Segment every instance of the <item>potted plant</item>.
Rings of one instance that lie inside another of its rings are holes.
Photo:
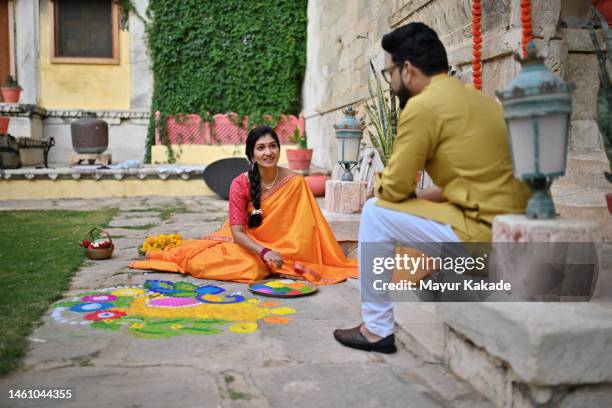
[[[287,156],[288,160],[289,168],[293,170],[309,170],[311,161],[313,150],[307,148],[307,136],[305,131],[303,135],[300,135],[299,127],[296,127],[292,139],[296,144],[297,149],[287,149]]]
[[[365,103],[367,117],[366,128],[371,143],[378,153],[382,162],[383,166],[387,165],[391,152],[394,138],[397,134],[397,126],[400,110],[397,104],[396,98],[391,88],[385,93],[380,78],[377,73],[371,60],[370,61],[370,67],[376,83],[376,88],[374,91],[369,80],[368,83],[369,97]],[[422,178],[424,170],[417,173],[414,185],[418,185]],[[456,73],[449,68],[449,75],[452,76]]]
[[[370,64],[371,70],[376,82],[376,91],[373,90],[370,81],[368,81],[368,87],[370,98],[366,100],[367,124],[367,131],[371,144],[378,152],[383,165],[386,166],[391,153],[391,149],[393,141],[397,133],[397,124],[399,116],[399,110],[396,103],[396,99],[391,89],[389,89],[387,98],[385,95],[380,78],[377,74],[371,59]]]
[[[6,84],[1,89],[2,95],[5,103],[18,103],[20,95],[22,89],[17,82],[10,74],[7,78]]]

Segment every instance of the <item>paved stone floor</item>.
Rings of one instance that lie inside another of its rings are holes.
[[[332,336],[333,329],[353,325],[359,321],[359,297],[355,281],[324,287],[314,296],[281,301],[283,305],[296,309],[295,319],[288,325],[262,325],[252,334],[243,334],[226,331],[212,335],[187,335],[158,339],[136,338],[125,330],[117,332],[57,323],[48,312],[30,337],[30,349],[22,370],[0,379],[0,407],[163,407],[466,407],[475,408],[491,406],[467,385],[445,370],[439,357],[412,341],[421,333],[410,334],[410,320],[398,331],[399,353],[390,356],[347,349],[336,343]],[[137,248],[146,235],[179,232],[187,237],[198,237],[213,231],[225,220],[227,203],[211,197],[177,198],[146,197],[102,200],[68,200],[0,202],[0,210],[19,209],[74,209],[113,207],[120,209],[108,231],[114,236],[117,249],[112,259],[86,262],[76,274],[66,298],[84,291],[123,285],[139,285],[148,279],[158,279],[193,282],[199,285],[213,282],[172,274],[130,270],[126,265],[137,256]],[[69,400],[43,400],[7,399],[10,389],[71,389],[74,397]],[[164,221],[160,220],[160,210],[165,207],[184,207],[183,211]],[[230,291],[247,291],[244,284],[215,282]],[[426,318],[413,326],[416,332],[427,326]],[[149,229],[121,228],[144,226]]]

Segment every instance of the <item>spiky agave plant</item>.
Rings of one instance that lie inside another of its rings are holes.
[[[606,66],[606,58],[604,55],[603,48],[599,43],[593,23],[591,21],[587,26],[590,32],[591,38],[598,60],[600,70],[599,74],[600,80],[600,86],[597,97],[597,117],[596,121],[603,140],[606,154],[608,159],[610,171],[605,173],[607,180],[612,183],[612,86],[612,80]],[[612,31],[609,27],[607,21],[601,13],[591,5],[599,22],[604,35],[607,49],[610,50],[612,46]],[[607,58],[612,64],[612,53],[608,52]]]
[[[392,144],[397,132],[397,124],[399,112],[395,96],[391,88],[388,92],[386,96],[380,79],[370,59],[370,67],[375,80],[376,90],[372,89],[371,81],[368,81],[369,98],[366,101],[367,123],[367,131],[371,144],[378,152],[384,166],[386,166],[391,153]]]

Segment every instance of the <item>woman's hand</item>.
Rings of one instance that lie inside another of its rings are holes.
[[[281,255],[278,252],[270,250],[264,255],[264,259],[268,266],[273,270],[279,268],[281,268],[283,264],[283,260]]]

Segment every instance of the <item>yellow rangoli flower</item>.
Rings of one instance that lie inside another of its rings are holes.
[[[251,322],[240,322],[242,323],[237,323],[230,325],[228,329],[233,332],[238,333],[246,333],[246,334],[255,332],[256,331],[258,326],[257,323]]]

